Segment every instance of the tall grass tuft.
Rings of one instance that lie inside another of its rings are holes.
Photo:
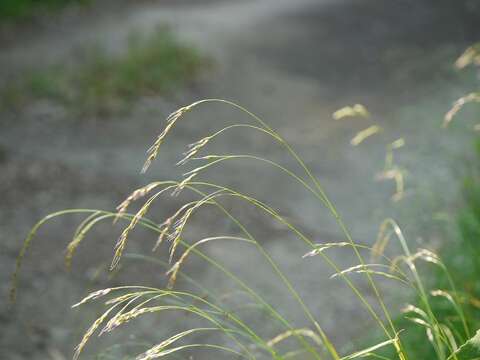
[[[194,140],[178,164],[190,167],[181,179],[153,182],[134,191],[113,212],[90,209],[70,209],[51,214],[34,226],[23,245],[13,277],[12,298],[24,256],[39,227],[51,218],[76,213],[85,215],[67,248],[65,264],[69,265],[76,249],[95,225],[105,220],[123,221],[126,225],[115,246],[111,269],[115,270],[125,256],[131,233],[140,227],[150,230],[157,239],[154,250],[163,242],[169,243],[168,257],[167,284],[165,289],[140,286],[122,286],[98,290],[88,295],[74,306],[83,306],[92,301],[105,301],[106,310],[88,329],[75,350],[74,359],[78,358],[94,333],[105,334],[146,315],[166,312],[189,313],[201,320],[205,325],[184,330],[161,340],[137,355],[138,360],[159,358],[191,350],[207,349],[227,354],[233,358],[312,359],[344,360],[362,358],[388,359],[380,353],[386,349],[391,349],[392,357],[401,360],[418,360],[405,348],[403,339],[412,326],[398,326],[386,304],[382,292],[375,279],[380,277],[409,288],[418,295],[419,302],[405,307],[405,318],[422,328],[423,333],[418,339],[419,346],[431,348],[438,360],[463,359],[462,352],[478,343],[478,338],[463,310],[464,298],[458,291],[446,266],[439,256],[426,249],[411,250],[398,224],[392,219],[388,219],[381,225],[377,241],[372,247],[355,242],[347,226],[315,175],[288,142],[262,119],[236,103],[220,99],[204,99],[181,108],[169,115],[166,125],[147,152],[147,158],[142,171],[147,171],[159,155],[165,139],[173,133],[176,125],[201,106],[227,106],[245,115],[245,122],[226,126],[208,136]],[[231,199],[252,207],[284,226],[305,246],[305,258],[325,262],[332,270],[335,277],[342,279],[358,300],[359,307],[366,311],[382,334],[382,339],[372,345],[347,353],[336,347],[331,337],[296,290],[296,285],[242,221],[224,205],[224,199]],[[238,160],[257,162],[274,169],[291,179],[310,194],[338,224],[344,239],[338,243],[317,244],[302,227],[284,216],[265,199],[259,199],[236,188],[200,180],[211,169]],[[221,260],[205,254],[204,248],[220,241],[241,243],[256,249],[277,276],[278,282],[294,300],[303,313],[308,326],[298,327],[244,280],[232,271]],[[199,257],[228,279],[256,305],[264,308],[271,322],[280,325],[281,331],[272,338],[268,338],[247,319],[242,312],[226,308],[211,289],[207,289],[183,272],[184,265],[193,256]],[[299,170],[294,170],[263,156],[246,153],[234,154],[208,154],[208,145],[220,136],[227,136],[238,127],[260,133],[279,145],[299,166]],[[231,234],[213,234],[209,237],[186,240],[185,231],[193,215],[208,207],[216,208],[238,231]],[[149,212],[152,205],[164,195],[186,193],[191,197],[161,224],[150,219]],[[425,262],[439,269],[446,280],[446,287],[429,289],[417,266],[417,262]],[[346,269],[342,268],[329,253],[331,249],[354,252],[357,263]],[[440,298],[454,315],[450,323],[439,317],[431,303]],[[218,333],[214,343],[192,342],[187,341],[199,333]],[[366,109],[357,105],[336,116],[368,116]],[[176,289],[177,277],[187,278],[199,292]],[[390,145],[386,171],[392,171],[393,150],[404,145],[400,139]],[[395,256],[387,254],[388,243],[398,241],[404,252]],[[140,201],[144,202],[136,213],[129,213],[130,204]],[[364,277],[369,288],[357,286],[354,277]],[[366,291],[374,296],[374,302],[367,297]],[[461,324],[460,331],[451,322]]]

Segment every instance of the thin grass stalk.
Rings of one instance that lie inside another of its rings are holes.
[[[460,298],[459,298],[457,289],[455,285],[455,283],[450,273],[445,265],[441,261],[440,265],[442,269],[446,275],[449,285],[453,292],[453,296],[456,304],[455,309],[459,315],[461,319],[462,325],[464,329],[466,337],[465,341],[471,338],[472,336],[466,320],[465,314],[463,310],[462,306],[460,306],[461,302]]]

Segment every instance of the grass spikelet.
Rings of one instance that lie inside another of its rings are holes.
[[[401,309],[401,312],[404,313],[414,313],[422,317],[423,319],[428,320],[428,316],[425,311],[411,304],[407,304],[404,308]]]
[[[298,329],[295,329],[286,331],[276,336],[267,342],[268,347],[272,347],[281,342],[291,337],[291,336],[300,335],[307,337],[313,340],[317,345],[322,346],[323,346],[323,343],[320,337],[313,331],[307,328],[302,328]]]
[[[156,251],[161,244],[162,244],[164,239],[167,235],[171,225],[172,225],[173,221],[173,219],[174,218],[170,217],[163,223],[160,226],[160,233],[154,246],[152,249],[152,252]]]
[[[104,327],[99,334],[99,336],[111,331],[126,321],[122,320],[122,316],[125,314],[125,310],[127,309],[140,298],[144,296],[150,294],[154,294],[158,291],[146,291],[142,292],[136,292],[125,295],[130,295],[130,297],[125,296],[122,300],[116,303],[120,303],[127,302],[122,308],[115,316],[110,319]],[[137,309],[144,307],[148,303],[164,296],[171,295],[167,292],[161,292],[161,293],[151,297],[148,299],[140,303],[128,312],[133,313]],[[129,318],[127,321],[131,319]]]
[[[476,44],[467,48],[461,56],[457,59],[455,63],[455,67],[458,69],[462,69],[472,64],[478,66],[480,66],[480,45]]]
[[[405,318],[412,322],[421,326],[425,327],[427,330],[431,330],[431,324],[427,321],[420,318],[414,317],[407,317]],[[431,342],[432,341],[434,340],[431,331],[430,331],[429,336],[428,336]]]
[[[167,191],[173,186],[170,186],[163,189],[150,198],[134,216],[129,224],[123,231],[115,245],[115,250],[114,257],[110,266],[110,270],[114,270],[118,265],[126,245],[129,233],[133,230],[140,220],[147,212],[150,206],[156,198],[166,191]]]
[[[119,304],[116,304],[103,313],[99,318],[97,318],[84,335],[80,343],[75,347],[75,351],[73,356],[73,360],[77,360],[79,357],[85,346],[90,338],[101,324],[102,324],[109,315]]]
[[[359,270],[364,270],[370,267],[374,267],[376,266],[378,267],[385,266],[387,265],[379,264],[360,264],[348,268],[339,272],[335,273],[330,276],[330,279],[332,279],[345,274],[354,273],[358,271]]]
[[[198,175],[198,172],[193,172],[183,179],[174,189],[171,195],[174,196],[178,196],[180,193],[189,183],[194,177]]]
[[[153,182],[149,184],[137,189],[130,194],[122,203],[118,205],[116,209],[118,212],[114,220],[115,223],[121,216],[125,214],[129,206],[132,202],[144,197],[151,191],[160,185],[164,184],[164,182]]]
[[[375,351],[387,346],[392,345],[396,347],[397,349],[399,346],[399,341],[398,334],[393,338],[375,345],[347,356],[343,357],[342,360],[348,360],[357,358],[370,357],[374,352]]]
[[[210,331],[217,331],[222,329],[216,328],[193,328],[195,329],[190,329],[179,333],[172,336],[151,348],[145,352],[141,354],[136,357],[137,360],[146,359],[150,359],[155,358],[155,355],[159,353],[167,347],[179,340],[191,334],[199,332]]]
[[[180,242],[181,236],[190,216],[192,215],[194,211],[201,207],[202,205],[211,203],[211,200],[223,193],[223,189],[219,189],[221,190],[216,191],[211,194],[206,196],[202,199],[194,203],[192,206],[188,207],[184,214],[177,220],[173,226],[173,231],[168,237],[171,243],[169,258],[170,263],[174,256],[177,247]]]
[[[118,298],[116,302],[113,303],[117,304],[121,304],[125,302],[127,303],[106,323],[106,324],[102,329],[99,334],[98,336],[100,336],[107,332],[111,331],[113,328],[113,324],[115,324],[118,318],[123,314],[126,309],[138,299],[143,295],[135,293],[131,294],[125,294],[131,296],[122,296]]]
[[[147,150],[147,159],[144,164],[141,171],[143,173],[145,173],[156,158],[158,154],[160,147],[168,133],[172,129],[176,122],[182,115],[188,111],[188,107],[183,107],[170,114],[167,118],[167,124],[163,131],[159,134],[153,145]]]
[[[391,269],[395,268],[400,262],[405,262],[412,270],[414,267],[413,263],[418,259],[441,266],[443,268],[442,264],[440,260],[436,254],[428,250],[424,249],[419,249],[417,252],[408,256],[406,255],[401,255],[394,258],[391,263]]]
[[[109,321],[108,327],[101,331],[106,332],[110,332],[116,328],[143,314],[150,313],[162,310],[165,306],[158,306],[154,307],[150,307],[138,308],[137,307],[129,311],[120,314],[111,319],[114,321]]]
[[[150,360],[166,356],[174,353],[179,351],[191,348],[207,348],[211,349],[220,350],[233,354],[240,358],[246,357],[245,355],[239,352],[224,346],[217,345],[211,344],[188,344],[190,345],[185,345],[163,350],[158,352],[149,354],[148,356],[144,356],[143,354],[136,358],[136,360]]]
[[[158,237],[157,241],[152,249],[152,251],[156,251],[158,247],[162,244],[165,237],[169,238],[170,240],[173,238],[173,234],[168,233],[172,227],[173,224],[174,226],[177,222],[176,220],[180,215],[183,212],[191,206],[197,202],[191,202],[181,206],[175,213],[164,221],[159,227],[160,233]]]
[[[430,291],[430,294],[435,297],[443,297],[447,299],[451,304],[455,306],[456,304],[451,294],[450,294],[446,291],[438,289]]]
[[[109,332],[122,325],[140,316],[145,314],[158,312],[166,310],[178,310],[191,312],[198,313],[195,307],[191,306],[167,305],[162,305],[147,307],[141,307],[149,301],[159,297],[157,296],[150,299],[138,305],[132,309],[126,312],[122,313],[114,318],[114,321],[110,322],[108,327],[104,332]],[[158,296],[163,296],[170,294],[168,293],[164,293]]]
[[[173,231],[168,237],[171,243],[169,254],[169,261],[171,262],[174,256],[177,247],[180,242],[181,236],[189,218],[193,212],[196,207],[196,204],[186,210],[185,214],[181,218],[177,220],[173,227]]]
[[[158,154],[160,147],[168,133],[169,133],[176,123],[184,114],[188,112],[194,107],[203,101],[198,101],[186,106],[185,106],[171,113],[167,118],[167,124],[163,131],[159,134],[157,138],[151,147],[147,151],[147,159],[144,164],[141,171],[142,173],[146,172],[151,164],[156,158]]]
[[[373,125],[359,132],[351,139],[350,144],[353,146],[357,146],[370,137],[382,131],[382,130],[383,129],[376,125]]]
[[[404,279],[405,275],[397,271],[398,276],[393,274],[382,271],[375,270],[372,268],[379,267],[384,267],[388,268],[390,272],[396,269],[384,264],[361,264],[359,265],[353,266],[342,271],[335,273],[329,277],[332,279],[336,277],[353,273],[354,274],[368,274],[381,276],[389,279],[398,281],[408,286],[408,279]]]
[[[394,180],[396,189],[395,192],[391,197],[394,202],[401,200],[404,196],[405,192],[404,191],[404,176],[402,171],[398,167],[394,167],[394,168],[384,171],[376,175],[376,181],[389,180]]]
[[[133,292],[135,293],[130,293],[124,294],[108,300],[104,303],[107,305],[108,305],[125,302],[133,297],[134,297],[141,293],[139,292]],[[145,292],[148,293],[150,292]]]
[[[113,289],[114,288],[105,288],[107,289],[102,289],[91,293],[84,298],[79,302],[71,306],[74,308],[84,304],[92,300],[94,300],[104,296],[110,293]]]
[[[390,146],[393,149],[398,149],[404,146],[405,146],[405,142],[404,138],[399,138],[391,143]]]
[[[168,238],[171,243],[169,254],[169,262],[171,262],[174,256],[177,247],[180,242],[181,236],[185,227],[190,216],[193,212],[193,207],[189,207],[186,211],[184,215],[174,223],[173,228],[173,233],[169,234]]]
[[[213,136],[208,136],[198,141],[188,145],[189,149],[188,151],[183,154],[184,156],[178,163],[177,161],[177,165],[182,165],[186,163],[193,157],[205,146],[206,146],[212,137]]]
[[[372,247],[371,254],[372,252],[372,259],[377,259],[385,253],[386,246],[387,246],[393,233],[393,231],[386,231],[389,230],[389,222],[385,221],[380,225],[379,230],[377,235],[377,239],[376,241]]]
[[[73,257],[75,252],[77,248],[84,238],[86,234],[86,230],[81,230],[67,246],[66,253],[65,252],[64,262],[66,269],[70,269],[71,267]]]
[[[387,145],[386,149],[385,164],[385,170],[388,170],[394,167],[394,150],[398,149],[404,146],[406,141],[402,138],[400,138]]]
[[[108,300],[104,303],[107,305],[110,305],[124,302],[136,295],[136,293],[127,293]]]
[[[337,243],[328,243],[322,244],[313,250],[303,255],[302,258],[310,257],[318,255],[324,251],[331,248],[336,247],[352,246],[351,245],[351,244],[347,242],[339,242]]]
[[[367,109],[363,105],[359,104],[356,104],[352,106],[347,106],[340,109],[334,112],[332,116],[335,120],[339,120],[348,117],[360,117],[369,118],[370,114]]]
[[[411,256],[412,261],[417,260],[415,259],[420,259],[424,261],[438,265],[442,265],[442,264],[438,255],[431,251],[426,249],[419,249],[416,253]]]
[[[139,219],[143,217],[148,210],[148,206],[143,206],[140,210],[134,217],[131,222],[124,230],[118,239],[115,245],[115,249],[114,257],[110,266],[110,270],[114,270],[118,265],[126,245],[129,233],[135,227],[139,220]]]
[[[467,104],[473,102],[480,102],[480,93],[471,93],[467,95],[462,97],[455,101],[451,109],[446,113],[442,127],[447,128],[457,113]]]

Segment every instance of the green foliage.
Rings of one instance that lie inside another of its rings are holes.
[[[72,114],[105,115],[125,110],[131,102],[141,96],[146,96],[164,94],[189,81],[196,75],[203,62],[199,54],[194,49],[179,44],[175,38],[164,28],[160,28],[148,36],[135,35],[131,37],[126,51],[116,56],[109,55],[98,47],[86,49],[76,65],[68,66],[51,66],[47,68],[28,71],[19,78],[9,81],[1,93],[1,107],[8,110],[18,110],[33,100],[45,99],[64,105]]]
[[[32,15],[36,12],[40,10],[51,10],[60,8],[71,3],[80,2],[85,2],[85,0],[2,0],[0,3],[0,19],[11,20],[23,19],[28,17]]]

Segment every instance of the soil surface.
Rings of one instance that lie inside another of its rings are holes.
[[[80,47],[96,42],[113,52],[121,52],[131,31],[148,31],[166,23],[181,40],[196,47],[212,59],[212,65],[189,87],[169,96],[142,98],[125,114],[107,118],[72,118],[63,108],[44,101],[33,102],[19,112],[3,114],[0,123],[0,322],[0,359],[66,359],[102,307],[93,304],[73,311],[70,306],[91,290],[124,283],[164,286],[164,270],[157,265],[127,257],[115,276],[104,271],[121,227],[105,223],[89,236],[79,250],[70,273],[64,271],[62,253],[81,217],[67,215],[43,226],[28,253],[20,279],[17,303],[8,306],[8,281],[24,237],[35,222],[47,213],[66,208],[113,209],[130,191],[153,180],[177,178],[183,170],[173,166],[187,145],[229,124],[250,122],[243,113],[222,104],[205,105],[184,117],[164,145],[160,157],[145,176],[139,173],[147,148],[165,124],[164,119],[172,110],[204,97],[230,99],[252,110],[285,136],[318,177],[358,243],[372,244],[382,219],[392,215],[400,221],[413,249],[420,246],[436,247],[449,239],[439,221],[451,221],[457,199],[462,160],[472,149],[474,115],[467,110],[449,130],[439,128],[453,100],[475,88],[475,73],[454,71],[452,64],[467,46],[480,39],[479,12],[472,3],[455,7],[455,1],[312,0],[186,1],[110,1],[84,9],[73,8],[57,15],[20,28],[4,28],[0,48],[0,80],[14,76],[33,66],[73,61]],[[371,319],[339,279],[328,279],[333,271],[318,258],[301,259],[309,248],[279,224],[233,199],[224,203],[240,217],[284,271],[333,341],[346,349]],[[206,177],[256,196],[277,208],[318,243],[345,240],[330,213],[292,179],[270,167],[240,160],[215,168]],[[299,306],[257,253],[247,246],[219,242],[203,248],[205,252],[225,264],[273,303],[297,327],[310,326]],[[161,315],[137,320],[117,333],[93,340],[86,348],[85,359],[108,348],[117,356],[136,353],[193,319],[182,316]],[[242,128],[211,144],[212,154],[261,154],[301,173],[293,160],[265,136]],[[405,197],[396,203],[390,199],[395,189],[392,181],[375,182],[375,175],[383,169],[386,145],[402,136],[407,144],[396,153],[395,162],[405,170]],[[192,257],[184,270],[219,294],[235,294],[235,285],[201,260]],[[213,210],[194,218],[187,237],[238,233],[234,226]],[[332,120],[332,113],[342,106],[364,103],[373,118]],[[156,237],[138,229],[129,241],[127,252],[148,255]],[[265,318],[264,312],[247,311],[245,317],[268,339],[281,330]],[[159,223],[189,197],[184,194],[176,198],[167,197],[153,208],[151,214]],[[373,124],[381,125],[383,132],[355,148],[348,143],[357,132]],[[398,285],[386,283],[385,296],[394,309],[400,303]],[[342,269],[357,263],[347,249],[332,255]],[[227,308],[250,302],[241,293],[226,304]],[[193,359],[212,358],[199,351]]]

